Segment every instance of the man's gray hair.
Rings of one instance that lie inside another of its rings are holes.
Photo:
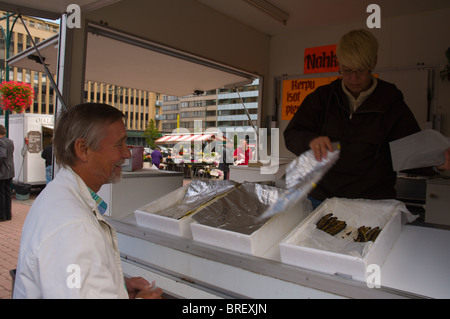
[[[82,138],[86,140],[86,145],[95,151],[98,147],[100,142],[103,138],[104,130],[106,126],[119,120],[123,120],[124,114],[114,107],[106,104],[98,103],[83,103],[70,108],[66,111],[63,111],[58,115],[54,131],[53,144],[56,163],[64,167],[68,166],[73,167],[77,159],[74,148],[77,139]]]

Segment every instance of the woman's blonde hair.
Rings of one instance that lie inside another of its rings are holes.
[[[363,29],[353,30],[343,35],[337,47],[337,57],[340,66],[344,66],[353,70],[367,70],[372,71],[375,67],[377,61],[378,47],[379,46],[377,38],[370,32]]]

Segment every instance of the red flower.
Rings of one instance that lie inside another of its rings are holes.
[[[8,81],[10,82],[5,82],[0,85],[0,94],[1,92],[0,101],[0,105],[4,111],[5,110],[15,111],[19,113],[22,113],[31,106],[34,96],[34,91],[30,84],[25,83],[13,81]]]

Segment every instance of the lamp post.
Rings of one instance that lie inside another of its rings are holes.
[[[6,30],[1,26],[0,25],[0,29],[5,40],[5,77],[4,81],[9,81],[9,66],[7,62],[6,61],[8,60],[9,56],[10,46],[12,31],[16,22],[18,18],[18,16],[15,18],[10,28],[10,19],[8,19],[16,14],[10,13],[8,12],[4,17],[0,18],[0,21],[6,19]],[[6,137],[9,137],[9,110],[5,110],[4,112],[5,116]],[[3,84],[3,77],[2,79],[1,78]]]

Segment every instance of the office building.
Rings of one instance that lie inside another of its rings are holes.
[[[227,129],[239,127],[246,130],[252,127],[245,109],[246,107],[254,126],[257,130],[259,90],[259,80],[257,79],[252,84],[234,89],[230,89],[220,88],[213,90],[187,96],[178,97],[163,95],[162,110],[162,114],[160,117],[162,121],[162,131],[164,134],[177,132],[177,128],[189,130],[191,133],[204,131],[208,129],[216,128],[226,134]]]

